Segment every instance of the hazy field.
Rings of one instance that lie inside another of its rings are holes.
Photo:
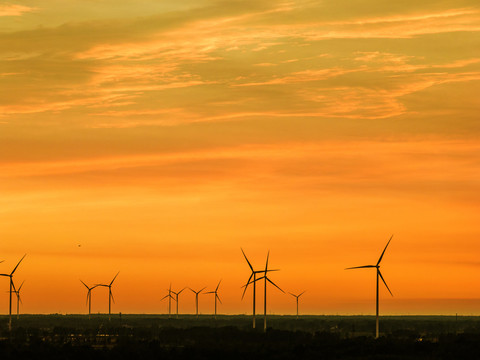
[[[381,338],[374,340],[375,320],[374,316],[301,316],[298,320],[293,316],[268,316],[268,332],[263,334],[263,318],[257,318],[257,330],[252,330],[252,316],[218,316],[217,321],[210,315],[201,315],[198,319],[193,315],[183,315],[178,318],[170,318],[166,315],[124,315],[114,314],[110,322],[107,315],[92,315],[91,320],[85,315],[22,315],[18,320],[14,317],[12,333],[8,332],[8,316],[0,316],[0,353],[2,358],[63,358],[99,358],[118,359],[138,357],[151,359],[162,358],[193,358],[197,359],[234,358],[244,359],[332,358],[341,359],[366,358],[388,359],[455,358],[477,358],[480,353],[480,317],[410,316],[386,316],[381,318]]]

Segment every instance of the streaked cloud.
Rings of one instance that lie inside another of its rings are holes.
[[[20,16],[24,14],[30,12],[35,11],[38,9],[36,8],[22,5],[14,4],[0,4],[0,17],[15,16]]]

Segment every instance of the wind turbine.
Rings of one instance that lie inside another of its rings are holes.
[[[246,285],[243,286],[244,290],[242,296],[243,300],[244,296],[249,284],[253,284],[253,312],[252,310],[253,318],[253,328],[255,328],[256,322],[256,313],[255,309],[256,305],[256,285],[257,277],[256,279],[257,274],[264,273],[266,272],[263,270],[256,271],[251,264],[247,257],[242,248],[241,249],[242,253],[247,263],[251,270],[251,274],[248,280]],[[279,271],[277,270],[267,270],[270,271]],[[253,276],[253,282],[252,280],[251,282],[252,278]]]
[[[380,337],[379,336],[379,277],[380,277],[387,289],[393,298],[393,295],[389,288],[380,271],[380,264],[386,250],[389,244],[393,237],[393,235],[392,235],[380,256],[376,264],[377,265],[368,265],[355,267],[347,268],[346,269],[373,268],[376,268],[376,338]]]
[[[171,294],[172,292],[171,287],[171,283],[170,286],[168,290],[168,294],[161,299],[161,301],[162,301],[167,298],[168,298],[168,305],[169,319],[171,316],[171,301],[172,299],[175,300],[172,296]]]
[[[196,316],[198,319],[198,297],[199,295],[206,287],[202,288],[202,289],[198,291],[192,290],[194,289],[189,288],[191,291],[195,293],[196,311]]]
[[[299,312],[299,297],[305,293],[305,291],[303,291],[303,292],[297,295],[293,294],[294,293],[289,292],[289,294],[296,298],[296,317],[298,320]]]
[[[20,259],[20,260],[14,268],[10,274],[0,274],[0,276],[10,277],[8,278],[10,278],[9,301],[9,331],[11,331],[11,325],[12,321],[11,317],[12,313],[12,293],[15,288],[13,281],[13,275],[21,262],[25,258],[26,254]]]
[[[183,289],[177,292],[172,291],[172,292],[175,296],[176,306],[176,317],[178,318],[179,311],[178,313],[179,306],[178,304],[179,300],[179,297],[180,293],[184,291],[187,288],[183,288]]]
[[[13,292],[16,294],[17,298],[17,319],[19,319],[19,303],[24,303],[21,301],[20,292],[22,287],[24,283],[24,281],[23,281],[19,288]]]
[[[269,282],[276,287],[281,291],[284,293],[284,291],[268,278],[267,273],[271,271],[278,271],[276,270],[268,270],[269,251],[268,250],[265,268],[263,276],[253,281],[258,281],[262,279],[264,279],[264,331],[265,333],[267,328],[266,324],[267,304],[267,281]],[[248,286],[248,282],[247,285],[245,286]]]
[[[218,295],[218,289],[221,282],[221,280],[220,280],[215,290],[216,291],[212,291],[205,293],[208,294],[215,294],[215,298],[214,296],[215,302],[215,318],[216,320],[217,310],[217,298],[219,302],[222,303],[219,296]]]
[[[82,283],[87,289],[87,294],[86,301],[88,305],[89,316],[89,320],[91,316],[91,291],[95,288],[99,286],[98,284],[93,286],[94,287],[90,287],[87,285],[81,280],[80,280]]]
[[[110,283],[108,285],[104,284],[97,284],[97,286],[106,287],[108,287],[109,291],[109,322],[111,319],[111,301],[115,302],[114,299],[111,288],[113,283],[118,275],[119,273],[118,271],[117,273]]]

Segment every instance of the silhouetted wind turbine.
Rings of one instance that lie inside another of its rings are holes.
[[[18,289],[14,291],[17,297],[17,319],[19,319],[19,303],[23,303],[21,299],[20,293],[22,286],[23,288],[24,280]]]
[[[380,264],[386,250],[389,244],[393,237],[393,235],[392,235],[384,249],[376,264],[377,265],[369,265],[347,268],[346,269],[372,268],[376,268],[376,338],[380,337],[379,336],[379,277],[380,277],[392,297],[393,295],[389,288],[380,271]]]
[[[244,290],[242,294],[242,299],[243,299],[249,284],[253,284],[253,312],[252,310],[253,318],[253,328],[255,328],[256,322],[256,314],[255,310],[256,304],[256,275],[261,273],[265,273],[265,271],[263,270],[257,271],[253,269],[253,267],[247,257],[242,248],[241,249],[242,253],[247,263],[251,270],[251,274],[248,280],[246,285],[243,286]],[[270,271],[279,271],[277,270],[267,270]],[[253,276],[253,282],[252,280],[251,282],[252,278]]]
[[[172,291],[172,292],[175,296],[176,306],[176,316],[178,319],[179,311],[179,304],[178,306],[179,301],[179,297],[180,293],[184,291],[187,288],[183,288],[183,289],[177,292]]]
[[[189,288],[191,291],[195,293],[196,310],[196,316],[198,319],[198,297],[199,295],[206,287],[202,288],[202,289],[198,291],[192,290],[194,289]]]
[[[109,291],[109,322],[111,319],[111,301],[115,302],[114,299],[113,294],[111,289],[112,285],[119,273],[118,271],[117,273],[110,283],[108,285],[104,284],[97,284],[97,286],[108,287]]]
[[[171,283],[170,286],[168,290],[168,294],[161,299],[161,301],[162,301],[167,298],[168,298],[168,305],[169,319],[171,316],[171,301],[172,299],[175,300],[172,296]]]
[[[91,287],[90,287],[87,285],[81,280],[80,280],[82,283],[87,289],[87,294],[86,301],[88,305],[88,310],[89,318],[90,320],[91,314],[91,291],[95,288],[99,286],[98,284]]]
[[[289,292],[289,294],[296,298],[296,317],[298,320],[299,312],[299,297],[305,293],[305,291],[303,291],[303,292],[297,295],[293,294],[294,293]]]
[[[10,277],[10,286],[9,293],[10,291],[9,298],[9,331],[11,331],[11,326],[12,300],[12,293],[15,288],[13,281],[13,275],[21,262],[25,258],[26,254],[20,259],[20,260],[14,268],[10,274],[0,274],[0,276]]]
[[[265,333],[267,328],[266,324],[267,304],[267,281],[269,282],[276,287],[281,291],[284,293],[284,291],[268,278],[267,273],[271,271],[278,271],[276,270],[268,270],[269,251],[268,250],[265,268],[263,276],[253,281],[260,281],[258,280],[264,279],[264,331]]]
[[[222,303],[219,296],[218,295],[218,289],[221,282],[221,280],[220,280],[215,290],[215,291],[206,292],[206,294],[215,294],[214,298],[215,304],[215,318],[216,320],[217,310],[217,298],[219,302]]]

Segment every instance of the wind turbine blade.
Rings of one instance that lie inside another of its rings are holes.
[[[377,263],[377,267],[379,265],[381,261],[388,246],[393,237],[393,235],[392,235],[384,249]]]
[[[247,289],[250,282],[250,277],[249,280],[246,285],[243,286],[244,290],[242,294],[242,295],[241,299],[243,300],[245,294]]]
[[[379,269],[378,270],[377,269],[378,273],[380,276],[387,289],[393,298],[393,295],[388,286],[381,273]]]
[[[23,305],[23,300],[22,302],[21,298],[19,294],[17,294],[17,301],[19,301],[19,303]]]
[[[289,294],[295,297],[298,297],[296,295],[290,292],[288,292]]]
[[[215,291],[212,291],[208,292],[203,293],[205,294],[212,294],[217,293]]]
[[[203,288],[199,291],[197,292],[200,293],[205,289],[207,288],[205,287]]]
[[[20,260],[12,271],[10,275],[13,275],[16,270],[17,269],[19,265],[25,257],[26,255],[25,253],[24,255]]]
[[[219,296],[216,294],[216,297],[221,304],[222,304],[222,302]]]
[[[306,291],[307,290],[304,291],[297,296],[299,297],[305,293]]]
[[[270,283],[276,287],[281,291],[284,293],[285,293],[284,291],[273,282],[267,277],[266,280],[270,282]]]
[[[192,288],[188,287],[188,290],[189,288],[192,292],[196,293]]]
[[[111,289],[109,293],[109,294],[113,302],[114,304],[115,302],[114,297],[112,291],[111,293]]]
[[[242,248],[241,249],[242,253],[246,260],[252,272],[254,271],[254,270],[251,264],[245,254]]]
[[[267,255],[265,268],[265,272],[269,271],[268,270],[268,265],[269,255],[269,251],[268,249]]]
[[[15,292],[16,294],[17,291],[14,284],[13,279],[11,276],[10,281],[13,288],[13,292]]]
[[[219,290],[218,289],[222,280],[220,280],[216,288],[215,292]]]
[[[159,300],[162,301],[170,296],[168,295],[165,296],[161,299]]]
[[[113,279],[110,283],[109,285],[111,286],[117,277],[119,273],[118,271],[117,273]]]
[[[186,289],[185,287],[176,294],[178,295]]]
[[[25,281],[25,279],[21,284],[19,288],[18,289],[18,293],[20,291]]]
[[[345,268],[345,270],[352,269],[367,268],[376,268],[376,266],[374,265],[364,265],[366,266],[361,266],[353,267]]]
[[[86,302],[87,306],[88,304],[88,302],[91,295],[91,293],[90,288],[87,293]]]

